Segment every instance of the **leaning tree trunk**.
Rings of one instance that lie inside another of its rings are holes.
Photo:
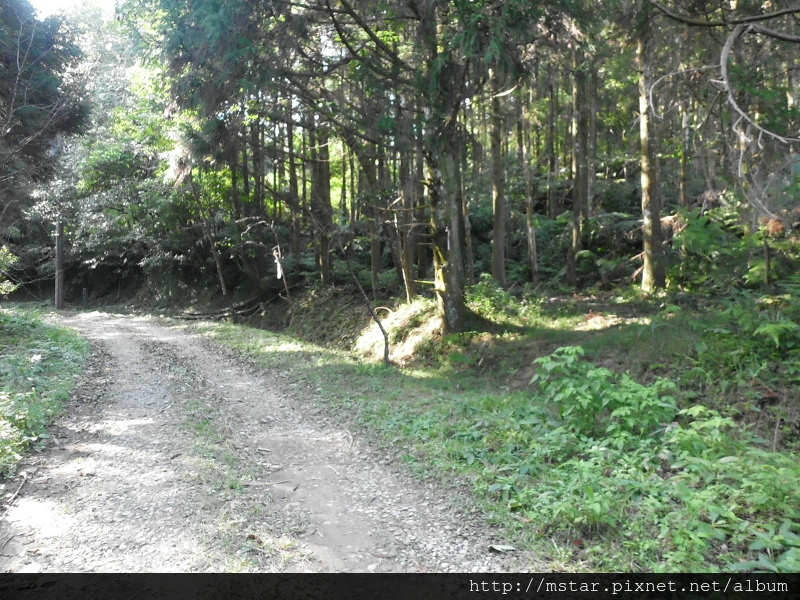
[[[204,216],[203,221],[206,236],[210,244],[210,248],[216,269],[221,291],[224,297],[227,301],[232,302],[227,284],[224,275],[224,267],[221,255],[217,246],[216,237],[213,230],[213,226],[210,219]]]

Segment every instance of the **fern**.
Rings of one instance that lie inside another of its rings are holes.
[[[757,328],[754,332],[755,335],[761,335],[770,337],[775,342],[776,348],[780,347],[783,336],[796,332],[800,329],[800,325],[788,319],[783,319],[779,321],[768,323]]]

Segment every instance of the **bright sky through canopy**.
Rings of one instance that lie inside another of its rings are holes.
[[[111,0],[29,0],[38,13],[40,20],[61,11],[68,11],[74,7],[83,4],[94,5],[102,8],[104,13],[108,13],[110,17],[113,12],[115,3]]]

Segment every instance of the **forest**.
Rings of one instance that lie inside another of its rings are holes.
[[[76,309],[122,303],[289,329],[343,348],[356,337],[342,321],[354,311],[380,329],[375,377],[416,362],[450,370],[451,377],[486,377],[510,394],[504,401],[485,394],[471,404],[453,397],[434,408],[407,400],[406,421],[385,427],[429,457],[445,446],[449,469],[465,473],[514,529],[535,522],[569,560],[579,551],[590,569],[720,569],[795,571],[800,567],[800,507],[796,499],[800,377],[800,4],[760,0],[378,0],[119,0],[112,20],[88,4],[40,21],[28,0],[6,0],[0,7],[0,292],[19,302],[52,300]],[[422,328],[422,314],[437,321],[431,337],[402,360],[389,351]],[[614,314],[616,319],[601,337],[582,332],[578,324]],[[419,310],[396,332],[389,321],[404,310]],[[622,534],[628,511],[640,514],[641,523]],[[334,302],[354,307],[349,313],[330,309]]]

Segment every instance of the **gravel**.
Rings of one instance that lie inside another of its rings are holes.
[[[62,317],[62,322],[79,330],[95,345],[90,364],[65,415],[52,427],[52,444],[23,461],[18,478],[4,483],[7,498],[21,485],[21,491],[0,518],[0,571],[14,572],[499,572],[543,569],[522,553],[497,554],[488,550],[491,544],[504,544],[499,532],[487,526],[479,514],[460,511],[454,499],[459,493],[413,477],[391,456],[342,426],[342,420],[315,399],[316,391],[291,383],[291,373],[270,373],[194,334],[155,319],[94,312]]]

